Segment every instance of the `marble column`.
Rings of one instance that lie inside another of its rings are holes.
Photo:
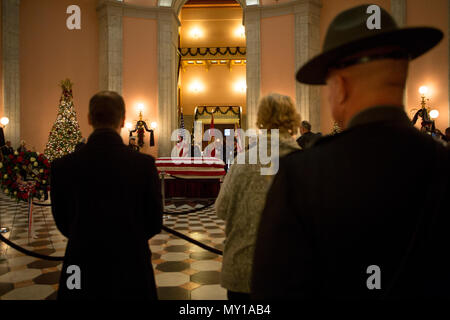
[[[100,90],[109,90],[121,93],[122,91],[122,74],[123,42],[123,9],[121,3],[115,3],[111,1],[99,1],[99,5],[97,10],[99,25],[99,86]]]
[[[3,70],[2,74],[4,115],[10,119],[9,125],[5,129],[5,136],[6,140],[10,140],[15,149],[19,146],[21,137],[20,136],[20,70],[19,41],[20,31],[19,33],[20,0],[2,0],[2,62]]]
[[[261,11],[257,8],[248,7],[244,9],[244,21],[246,33],[247,49],[246,57],[247,61],[246,77],[247,87],[246,107],[247,121],[247,129],[256,128],[257,112],[258,104],[260,97],[261,71],[260,65],[261,63],[261,52],[260,33]]]
[[[296,4],[294,9],[295,15],[295,72],[305,63],[311,58],[320,53],[320,16],[321,0],[301,0]],[[310,122],[314,131],[320,131],[320,87],[316,86],[306,85],[296,82],[296,106],[301,116],[301,120],[306,120]]]
[[[399,27],[401,27],[405,26],[406,22],[406,0],[391,0],[391,13],[397,23]]]
[[[178,30],[179,22],[172,9],[160,7],[158,14],[158,107],[158,132],[159,136],[158,153],[159,156],[170,156],[172,148],[174,144],[171,140],[171,134],[177,127],[178,112],[177,109],[177,63],[178,65],[177,52]]]

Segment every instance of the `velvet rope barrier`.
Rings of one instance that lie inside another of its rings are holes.
[[[200,242],[185,235],[179,232],[167,227],[163,225],[161,229],[176,236],[183,239],[200,247],[206,250],[219,255],[223,255],[223,252],[215,248],[209,246]]]
[[[51,202],[50,204],[42,203],[34,202],[33,200],[33,205],[44,207],[49,207],[51,206]]]
[[[0,234],[0,240],[9,246],[18,251],[26,255],[34,257],[40,259],[52,261],[63,261],[65,257],[57,256],[49,256],[40,254],[26,249],[14,243]],[[161,230],[163,230],[185,240],[206,250],[219,255],[223,255],[223,252],[215,248],[209,246],[187,236],[179,232],[167,227],[163,225]],[[182,212],[162,212],[167,215],[180,214],[184,214],[193,213],[204,209],[212,206],[216,201],[212,201],[204,206],[196,209]]]
[[[14,243],[0,234],[0,240],[2,241],[14,249],[26,255],[34,257],[40,259],[52,261],[63,261],[65,257],[55,256],[50,256],[44,255],[30,251]]]

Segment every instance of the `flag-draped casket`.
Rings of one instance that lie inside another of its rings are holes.
[[[165,196],[169,197],[210,198],[216,197],[220,189],[220,180],[225,176],[225,163],[220,159],[212,157],[193,157],[189,158],[164,157],[156,159],[156,165],[161,178],[164,174]]]

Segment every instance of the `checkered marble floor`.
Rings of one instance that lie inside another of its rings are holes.
[[[152,259],[158,290],[159,299],[166,300],[226,300],[226,290],[220,287],[220,274],[222,257],[205,250],[184,240],[163,231],[149,241],[150,247],[153,254]],[[0,300],[51,300],[56,298],[62,263],[58,262],[42,260],[24,255],[0,241]],[[35,235],[29,238],[28,233],[27,205],[22,202],[16,203],[0,192],[0,226],[10,228],[10,232],[4,234],[5,237],[29,250],[46,255],[63,256],[67,242],[66,238],[56,229],[49,207],[34,206],[34,227]],[[224,232],[224,222],[217,217],[212,206],[190,214],[181,213],[196,208],[210,202],[206,200],[184,199],[173,199],[166,202],[166,211],[174,212],[179,214],[164,215],[164,225],[212,247],[223,250]]]

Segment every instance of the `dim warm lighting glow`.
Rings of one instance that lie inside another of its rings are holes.
[[[235,83],[234,87],[235,91],[243,93],[245,93],[247,88],[246,81],[244,80],[240,81],[236,83]]]
[[[132,128],[132,123],[130,122],[126,122],[125,127],[127,130],[131,130]]]
[[[426,86],[421,86],[419,89],[419,93],[422,95],[426,95],[428,92],[428,87]]]
[[[204,89],[204,88],[203,84],[197,81],[196,81],[192,83],[191,84],[189,87],[190,91],[198,93],[199,92],[203,91]]]
[[[144,109],[144,104],[142,103],[138,103],[137,106],[139,112],[142,112]]]
[[[246,2],[247,6],[257,5],[259,4],[259,0],[247,0]]]
[[[190,35],[195,39],[197,39],[203,36],[203,33],[201,29],[197,28],[193,28],[190,32]]]
[[[152,129],[156,129],[157,127],[157,122],[151,122],[151,125],[150,125]]]
[[[437,110],[431,110],[430,112],[430,116],[432,119],[436,119],[439,115],[439,111]]]
[[[245,38],[245,27],[243,26],[239,26],[235,31],[235,35],[238,37]]]
[[[9,124],[9,118],[6,117],[2,117],[0,120],[1,125],[5,126]]]

